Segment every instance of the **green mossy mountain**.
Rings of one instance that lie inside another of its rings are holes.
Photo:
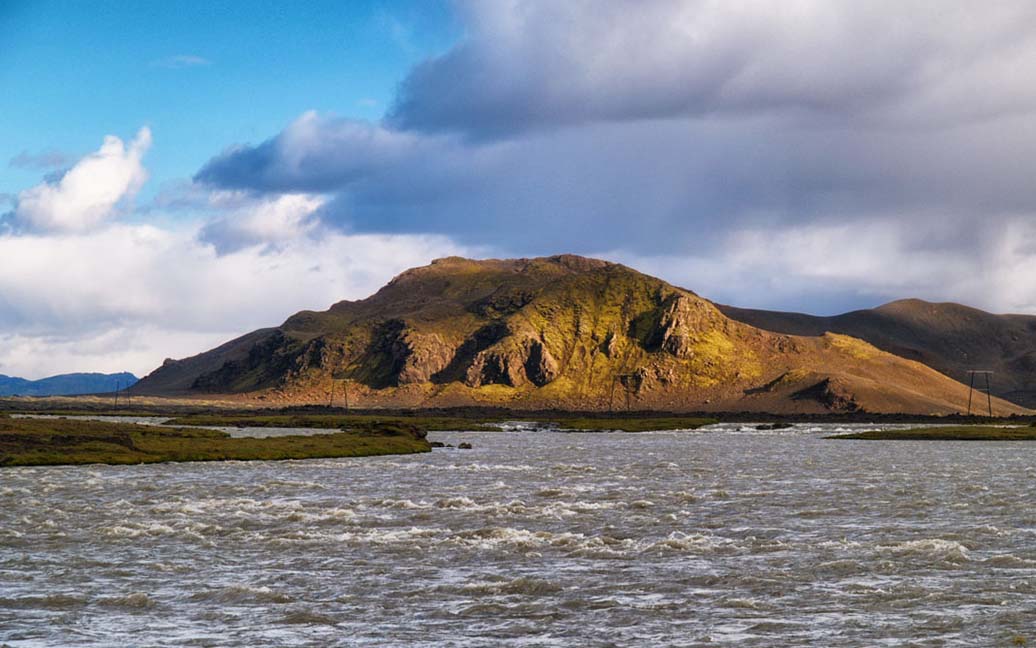
[[[921,364],[882,351],[862,341],[843,335],[795,336],[769,332],[729,318],[707,299],[622,265],[570,255],[544,258],[478,261],[452,257],[406,271],[366,300],[340,302],[323,312],[301,311],[278,327],[256,331],[200,355],[180,361],[170,360],[135,386],[134,393],[171,396],[220,394],[272,404],[334,402],[358,407],[438,407],[473,405],[584,410],[633,409],[801,412],[838,411],[949,413],[965,409],[968,388]],[[998,399],[993,408],[1002,415],[1021,409]]]

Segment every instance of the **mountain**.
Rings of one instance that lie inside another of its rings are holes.
[[[860,338],[879,348],[902,357],[919,361],[961,382],[968,382],[968,370],[992,370],[991,387],[994,394],[1030,408],[1036,408],[1036,317],[1023,315],[996,315],[955,303],[932,303],[915,299],[896,301],[871,310],[859,310],[831,317],[821,317],[792,313],[745,309],[722,305],[716,305],[727,317],[768,331],[794,335],[816,336],[828,331]],[[984,384],[984,378],[980,377],[975,380]]]
[[[129,387],[138,381],[137,377],[130,373],[103,374],[99,373],[72,373],[58,375],[34,381],[0,374],[0,396],[44,396],[90,394],[112,392],[119,388]]]
[[[256,331],[184,361],[169,360],[133,388],[132,393],[171,396],[219,395],[274,404],[327,402],[336,389],[338,405],[416,407],[487,405],[519,408],[704,410],[794,412],[847,411],[949,413],[966,409],[968,388],[916,361],[901,358],[847,335],[796,336],[767,331],[733,319],[696,294],[618,264],[568,255],[545,258],[476,261],[453,257],[404,272],[368,299],[340,302],[323,312],[303,311],[287,319],[281,326]],[[1008,414],[1023,409],[996,399],[995,411]]]

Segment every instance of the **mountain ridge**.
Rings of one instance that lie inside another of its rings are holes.
[[[36,380],[32,380],[0,374],[0,396],[52,396],[75,395],[111,392],[119,388],[126,388],[135,384],[138,380],[136,376],[128,372],[123,372],[111,374],[84,372],[77,373],[61,374]]]
[[[367,299],[337,302],[325,311],[300,311],[279,326],[255,331],[191,358],[166,362],[131,390],[140,394],[181,396],[219,394],[274,404],[330,402],[334,389],[353,406],[429,407],[474,405],[599,410],[626,408],[790,412],[856,411],[928,413],[952,413],[966,408],[967,388],[924,365],[887,353],[861,340],[831,332],[809,337],[770,332],[735,320],[697,294],[616,263],[572,255],[535,258],[475,260],[449,257],[403,272]],[[994,409],[1004,414],[1023,409],[998,399]]]

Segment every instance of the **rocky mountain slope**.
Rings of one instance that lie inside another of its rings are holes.
[[[718,410],[789,412],[852,411],[935,413],[961,412],[966,407],[968,388],[919,363],[895,356],[858,339],[838,334],[798,336],[766,331],[725,316],[715,305],[691,292],[617,264],[568,255],[547,258],[475,261],[452,257],[404,272],[367,300],[338,302],[325,312],[299,312],[278,327],[256,331],[206,353],[180,361],[170,360],[135,386],[134,393],[158,395],[229,395],[272,403],[326,403],[337,389],[336,403],[358,407],[492,405],[516,408]],[[1000,414],[1020,411],[1015,405],[998,400],[993,403]]]
[[[828,331],[853,336],[891,353],[921,362],[961,382],[968,382],[968,370],[994,370],[990,385],[994,394],[1030,408],[1036,407],[1036,317],[1023,315],[996,315],[955,303],[933,303],[914,299],[893,302],[871,310],[862,310],[831,317],[819,317],[801,314],[745,309],[721,305],[716,305],[728,317],[765,330],[794,335],[816,336]]]

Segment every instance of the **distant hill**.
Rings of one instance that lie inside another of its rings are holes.
[[[994,370],[991,382],[992,390],[995,395],[1031,408],[1036,408],[1036,317],[1025,315],[996,315],[955,303],[932,303],[916,299],[892,302],[874,309],[855,311],[831,317],[820,317],[794,313],[747,309],[723,305],[716,305],[727,317],[768,331],[794,335],[814,336],[829,332],[853,336],[891,353],[923,363],[959,381],[968,382],[968,370]]]
[[[112,374],[90,373],[75,373],[58,375],[38,380],[29,380],[0,374],[0,396],[46,396],[102,393],[115,391],[117,387],[125,388],[136,383],[139,379],[131,373]]]
[[[302,311],[275,328],[258,330],[193,358],[167,361],[130,390],[137,394],[180,396],[216,394],[273,405],[328,402],[336,388],[338,405],[412,407],[487,405],[517,408],[714,410],[782,412],[868,411],[930,414],[964,411],[969,389],[923,364],[885,352],[853,337],[831,333],[802,336],[775,333],[732,319],[700,296],[619,264],[569,255],[546,258],[477,261],[453,257],[404,272],[371,297],[358,301],[343,301],[322,312]],[[1023,409],[998,399],[993,406],[1003,414]]]

